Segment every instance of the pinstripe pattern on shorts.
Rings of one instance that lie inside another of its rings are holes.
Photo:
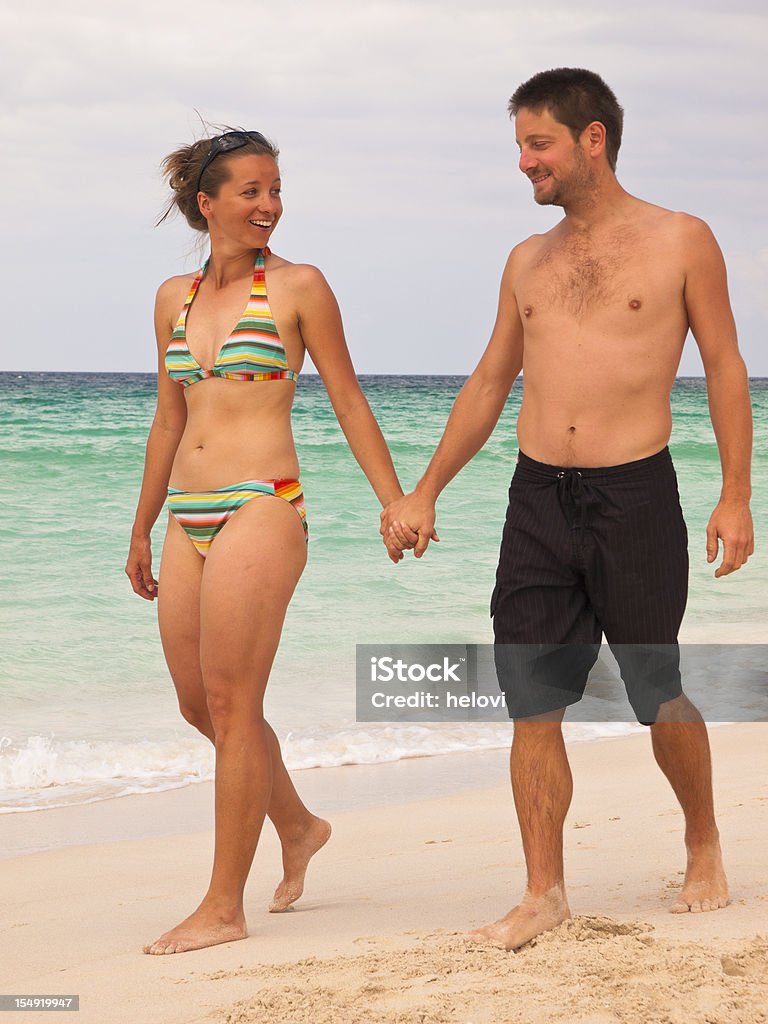
[[[680,506],[675,471],[667,447],[655,455],[632,463],[602,468],[566,468],[539,463],[521,453],[512,482],[491,609],[496,645],[590,645],[596,652],[602,636],[623,656],[622,673],[632,701],[631,687],[640,685],[623,645],[669,645],[674,652],[687,598],[688,568],[687,533]],[[573,703],[583,692],[589,668],[584,671],[582,657],[578,676],[569,687]],[[679,689],[679,670],[670,665],[670,694]]]

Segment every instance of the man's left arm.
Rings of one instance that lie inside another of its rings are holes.
[[[720,249],[709,227],[697,218],[686,218],[686,248],[687,266],[684,294],[689,324],[701,354],[706,377],[710,414],[718,446],[722,470],[722,487],[720,499],[707,525],[707,560],[711,563],[717,558],[720,540],[723,545],[723,559],[714,576],[722,577],[740,568],[754,551],[754,533],[749,505],[751,494],[752,415],[746,367],[739,352],[735,325],[728,294],[725,263]]]

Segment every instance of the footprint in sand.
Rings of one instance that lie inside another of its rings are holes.
[[[575,937],[584,939],[599,935],[626,935],[641,936],[653,930],[653,926],[642,922],[620,922],[604,916],[579,916],[566,923],[562,927]]]
[[[724,974],[735,977],[748,975],[748,970],[743,964],[738,962],[735,958],[728,956],[721,956],[721,965]]]
[[[748,948],[731,954],[723,954],[720,958],[723,973],[728,976],[737,977],[750,977],[754,981],[765,983],[768,979],[768,939],[759,936],[754,938]]]

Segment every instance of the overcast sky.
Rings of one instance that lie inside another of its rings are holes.
[[[764,0],[675,0],[623,3],[613,0],[524,4],[516,1],[348,0],[135,0],[125,2],[26,0],[0,12],[0,44],[3,313],[0,370],[150,371],[154,368],[153,301],[160,280],[200,265],[194,236],[182,221],[152,227],[166,199],[158,165],[166,152],[200,133],[199,117],[263,131],[280,145],[285,211],[271,248],[293,261],[314,263],[324,271],[339,299],[355,364],[361,373],[467,373],[477,363],[494,320],[500,274],[508,250],[525,236],[553,225],[560,211],[536,207],[521,172],[506,103],[517,85],[536,71],[563,65],[591,67],[605,77],[625,108],[625,134],[617,172],[626,189],[662,206],[696,213],[711,224],[725,253],[741,344],[751,374],[767,376],[768,244],[766,237],[768,19]],[[695,346],[689,339],[680,373],[702,372]]]

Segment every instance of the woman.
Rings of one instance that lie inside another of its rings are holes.
[[[270,909],[282,912],[301,895],[308,860],[330,838],[330,825],[304,807],[283,764],[277,737],[263,717],[263,697],[288,604],[307,560],[307,525],[290,420],[297,378],[307,351],[325,382],[335,413],[355,456],[383,505],[402,494],[385,441],[357,382],[346,346],[337,302],[319,269],[293,264],[271,252],[267,244],[282,214],[277,149],[259,132],[229,131],[176,150],[162,164],[174,194],[165,215],[178,207],[194,230],[209,233],[212,254],[198,274],[170,278],[158,290],[155,315],[159,362],[157,411],[149,434],[144,474],[126,569],[135,593],[149,601],[157,597],[161,638],[183,717],[216,745],[215,852],[210,886],[199,906],[188,918],[143,949],[149,954],[175,953],[247,937],[242,895],[265,815],[273,821],[281,841],[284,873]],[[151,568],[150,531],[167,497],[170,511],[158,585]]]

